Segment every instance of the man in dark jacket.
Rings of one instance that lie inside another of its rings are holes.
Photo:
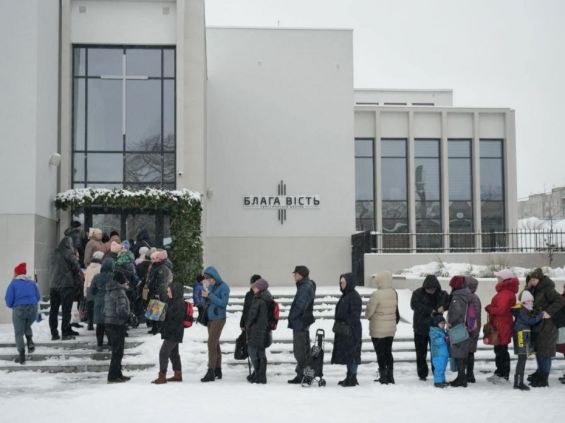
[[[63,340],[73,339],[73,335],[78,335],[78,332],[73,331],[70,324],[72,304],[81,285],[80,270],[71,238],[65,236],[60,242],[58,246],[50,257],[49,267],[50,307],[49,322],[52,338],[54,340],[60,339],[58,331],[58,315],[60,306],[62,306],[62,324],[61,331]]]
[[[442,290],[438,279],[433,275],[427,275],[422,286],[413,292],[411,300],[411,307],[414,312],[413,318],[414,341],[416,350],[417,368],[418,377],[425,382],[429,371],[426,359],[429,342],[429,331],[434,314],[442,314],[447,309],[449,302],[449,297],[446,291]]]
[[[108,383],[116,383],[125,382],[131,379],[122,374],[121,366],[124,350],[126,327],[126,323],[128,322],[130,313],[130,305],[124,287],[116,280],[116,276],[122,277],[121,273],[115,275],[106,285],[106,290],[104,302],[104,322],[105,330],[112,348],[111,361],[108,376]]]
[[[288,381],[288,383],[295,384],[302,383],[304,369],[310,360],[310,343],[309,330],[310,326],[315,320],[313,314],[313,309],[316,287],[315,282],[309,279],[309,269],[305,266],[300,265],[295,267],[293,274],[296,283],[297,289],[288,317],[288,327],[293,330],[293,348],[294,356],[297,362],[296,369],[296,377]]]
[[[70,227],[65,230],[64,235],[71,238],[73,248],[78,252],[79,256],[79,266],[83,266],[84,262],[84,257],[86,241],[85,233],[82,227],[81,222],[77,221],[73,221]]]
[[[242,330],[246,330],[247,318],[250,310],[254,295],[254,289],[253,291],[254,284],[257,280],[261,279],[261,275],[255,274],[250,277],[250,289],[245,296],[243,310],[242,315],[240,321],[240,327]]]
[[[252,289],[253,294],[251,307],[247,316],[246,331],[249,356],[255,370],[248,379],[249,383],[267,384],[266,375],[267,360],[265,350],[271,343],[271,328],[269,324],[269,309],[273,302],[273,298],[268,289],[269,283],[265,280],[260,278],[254,282]]]

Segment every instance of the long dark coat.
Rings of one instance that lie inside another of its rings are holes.
[[[561,296],[555,289],[555,283],[545,275],[533,289],[534,301],[534,310],[538,311],[545,311],[551,316],[555,315],[563,306],[563,300]],[[543,319],[541,322],[533,327],[535,348],[536,354],[542,357],[551,357],[555,356],[558,331],[553,319]]]
[[[252,302],[253,302],[254,292],[250,289],[246,294],[244,300],[244,302],[242,314],[240,321],[240,328],[246,328],[247,324],[247,321]]]
[[[352,273],[341,275],[347,282],[346,288],[342,290],[342,295],[336,306],[335,315],[335,320],[347,323],[351,330],[351,336],[335,334],[331,362],[333,364],[342,364],[346,365],[355,363],[360,365],[361,361],[361,354],[362,332],[361,321],[362,301],[360,296],[355,289],[355,281]]]
[[[184,326],[183,324],[186,313],[186,305],[184,301],[184,290],[182,284],[175,282],[169,285],[172,294],[172,298],[168,299],[165,319],[161,331],[161,339],[168,340],[175,342],[182,343],[184,332]]]
[[[64,237],[60,242],[58,246],[49,258],[49,285],[51,289],[68,288],[77,288],[77,291],[81,285],[80,274],[80,269],[78,261],[76,258],[72,240],[68,237]]]
[[[425,279],[422,286],[414,291],[412,295],[410,304],[413,311],[413,325],[414,333],[423,336],[428,336],[430,327],[432,323],[432,315],[441,305],[446,310],[449,304],[449,296],[446,291],[442,290],[439,282],[434,275],[428,275]],[[435,288],[434,294],[429,294],[424,290],[427,288]]]
[[[453,290],[447,316],[447,321],[451,328],[462,323],[466,324],[466,319],[467,309],[470,299],[471,294],[468,288],[464,286],[464,288]],[[472,339],[468,337],[468,339],[457,344],[450,343],[450,350],[452,358],[467,358],[472,344]]]
[[[152,264],[149,272],[147,286],[149,290],[148,295],[149,300],[159,297],[160,301],[166,302],[167,298],[167,286],[172,280],[172,273],[166,261],[158,262]]]
[[[252,297],[252,301],[246,321],[247,322],[246,329],[247,341],[248,345],[259,349],[266,348],[271,344],[271,330],[269,326],[268,315],[268,311],[269,305],[273,300],[271,293],[267,290],[260,291]]]
[[[482,328],[481,315],[482,308],[481,301],[476,292],[478,285],[478,281],[474,278],[469,276],[465,276],[465,281],[471,293],[470,298],[469,305],[474,311],[474,315],[476,319],[475,324],[470,326],[468,321],[468,327],[474,326],[474,328],[469,334],[472,341],[470,347],[469,352],[474,353],[477,351],[477,346],[481,329]]]
[[[100,273],[94,277],[91,286],[91,292],[94,299],[94,307],[93,322],[96,324],[104,324],[104,316],[105,300],[106,286],[113,278],[114,260],[110,259],[105,259],[102,264]]]

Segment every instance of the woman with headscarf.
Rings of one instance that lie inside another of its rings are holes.
[[[465,283],[465,278],[462,276],[455,276],[451,278],[449,285],[452,289],[450,296],[450,302],[448,310],[447,321],[449,328],[453,328],[459,325],[464,325],[464,331],[468,332],[467,325],[467,312],[471,294]],[[467,361],[472,341],[469,336],[467,339],[457,342],[450,338],[450,356],[455,359],[457,366],[457,378],[449,384],[453,387],[467,387],[467,377],[466,373],[467,367]]]
[[[476,353],[481,327],[481,315],[482,307],[480,298],[476,293],[478,286],[478,280],[470,276],[465,276],[465,282],[470,291],[469,304],[468,321],[467,325],[470,331],[469,336],[471,340],[467,362],[467,370],[466,374],[468,383],[475,383],[476,381],[474,374],[474,363],[475,359],[474,354]]]
[[[355,288],[356,284],[352,273],[341,274],[339,281],[340,290],[342,295],[337,304],[335,309],[334,338],[334,344],[331,361],[332,364],[341,364],[347,366],[347,378],[337,383],[344,387],[352,387],[358,385],[357,376],[357,370],[358,366],[361,362],[361,351],[362,335],[361,320],[362,300]]]

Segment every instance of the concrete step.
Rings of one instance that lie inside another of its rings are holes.
[[[63,350],[58,351],[54,350],[53,351],[36,353],[38,352],[26,354],[26,361],[42,361],[55,358],[64,358],[65,360],[76,359],[81,359],[99,361],[110,360],[111,356],[111,351],[109,350],[101,352],[67,352]],[[13,361],[16,356],[15,354],[10,354],[0,353],[0,360],[9,361]],[[133,353],[125,352],[123,357],[130,356],[139,356],[139,353]]]
[[[25,371],[30,371],[54,373],[73,373],[96,372],[108,372],[109,368],[109,364],[81,363],[70,363],[49,365],[41,364],[31,364],[25,363],[24,365],[16,364],[12,366],[0,366],[0,371],[14,372]],[[125,372],[126,371],[144,370],[155,367],[155,363],[137,364],[133,364],[123,363],[122,366]]]
[[[84,341],[79,341],[75,340],[69,341],[55,341],[41,342],[35,343],[36,348],[43,347],[66,349],[87,349],[96,350],[96,342],[94,339],[91,341],[86,340]],[[125,349],[134,348],[140,346],[143,342],[135,341],[125,341]],[[0,343],[0,348],[16,348],[15,343]]]

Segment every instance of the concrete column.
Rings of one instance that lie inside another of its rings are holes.
[[[515,122],[515,113],[513,110],[505,113],[505,133],[506,135],[504,143],[504,171],[505,201],[506,204],[505,211],[506,230],[515,230],[517,227],[518,218],[516,206],[517,202],[516,145]],[[514,236],[514,243],[516,241]],[[559,208],[553,209],[558,210]]]
[[[442,221],[442,230],[445,235],[443,237],[443,241],[444,251],[448,252],[450,247],[450,239],[449,235],[450,229],[449,202],[449,195],[448,152],[447,125],[447,112],[442,110],[441,117],[441,131],[440,154],[441,184],[441,199]]]
[[[480,177],[480,150],[479,117],[479,112],[473,112],[473,131],[472,154],[473,189],[473,209],[474,229],[475,233],[479,234],[482,232],[481,217]],[[480,252],[482,247],[482,240],[480,235],[475,235],[475,245],[476,251]]]
[[[380,111],[375,111],[375,132],[374,136],[375,140],[374,156],[375,188],[374,192],[376,217],[376,232],[382,235],[382,188],[381,165],[381,116]],[[377,236],[377,252],[382,251],[382,236]]]
[[[415,150],[414,131],[414,112],[410,111],[408,114],[408,158],[407,162],[408,180],[408,189],[407,193],[408,199],[408,214],[409,232],[413,234],[410,238],[410,248],[413,253],[416,249],[416,225],[415,194],[416,189],[415,174],[415,165],[414,154]]]

